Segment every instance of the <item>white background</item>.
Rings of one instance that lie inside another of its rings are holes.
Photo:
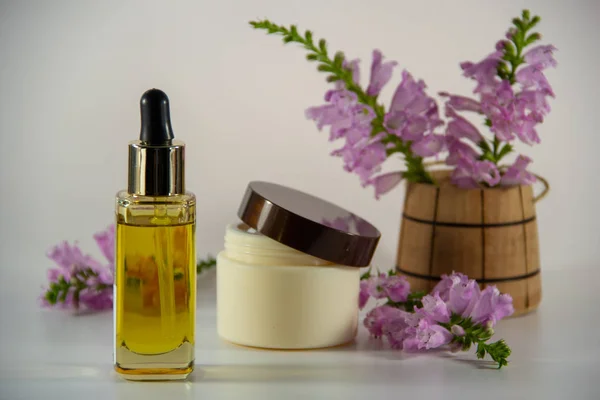
[[[219,1],[172,1],[1,1],[0,10],[0,185],[2,196],[0,211],[0,276],[4,296],[17,291],[37,294],[50,264],[44,253],[60,240],[79,240],[88,252],[98,254],[90,235],[113,222],[113,194],[126,185],[127,143],[139,134],[139,95],[155,86],[169,94],[175,135],[187,143],[187,186],[198,195],[198,256],[220,251],[225,225],[233,220],[247,182],[257,179],[274,181],[301,189],[342,205],[372,221],[384,234],[375,261],[380,267],[393,267],[404,191],[403,186],[376,202],[371,189],[361,189],[357,177],[343,171],[341,160],[328,155],[338,145],[327,142],[328,132],[320,132],[304,116],[305,107],[320,104],[327,85],[322,74],[304,60],[304,50],[249,28],[248,20],[267,17],[280,24],[296,23],[329,41],[331,50],[343,49],[349,57],[361,57],[365,81],[373,47],[401,64],[381,98],[388,102],[403,67],[427,82],[431,95],[441,90],[469,94],[474,85],[461,76],[459,61],[477,61],[493,50],[495,42],[503,36],[511,19],[525,7],[542,16],[540,28],[545,40],[557,46],[558,68],[547,73],[557,95],[552,111],[540,131],[543,143],[535,148],[520,147],[535,159],[532,169],[550,180],[553,191],[538,207],[543,269],[574,269],[598,265],[598,205],[598,106],[600,53],[598,49],[600,6],[599,1],[295,1]],[[391,161],[385,169],[400,168],[400,161]]]

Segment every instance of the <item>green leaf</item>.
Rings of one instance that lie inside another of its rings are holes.
[[[311,53],[306,55],[306,59],[309,61],[314,61],[318,60],[318,56],[317,54],[313,54]]]
[[[216,259],[210,255],[209,255],[203,260],[198,260],[197,265],[197,273],[200,274],[200,273],[205,271],[205,270],[213,268],[216,264]]]
[[[364,273],[360,276],[360,280],[365,280],[370,278],[371,276],[371,271],[372,267],[368,267],[370,268]]]
[[[291,25],[290,30],[290,32],[292,36],[298,38],[296,37],[301,37],[298,34],[297,27],[295,25]]]
[[[528,21],[530,18],[530,11],[526,9],[525,8],[522,12],[522,17],[524,21]]]
[[[486,352],[485,345],[483,342],[479,342],[477,348],[477,352],[476,352],[478,360],[479,359],[483,359],[485,356]]]
[[[335,55],[334,58],[334,65],[339,68],[342,68],[343,63],[344,59],[345,58],[343,53],[338,51]]]
[[[305,39],[308,43],[312,43],[312,32],[307,30],[305,33]]]
[[[531,20],[529,24],[528,25],[528,29],[530,29],[537,25],[541,20],[542,19],[538,16],[534,16]]]
[[[500,149],[500,150],[496,158],[497,163],[498,162],[504,157],[509,154],[513,150],[513,146],[511,144],[507,143]]]
[[[335,82],[340,80],[342,79],[337,76],[333,75],[329,75],[326,79],[327,82],[332,83],[330,82]]]
[[[325,64],[321,64],[317,67],[318,71],[325,72],[336,72],[335,68],[331,66]]]
[[[328,54],[327,53],[327,45],[325,39],[321,39],[319,42],[319,48],[324,55]]]
[[[484,139],[480,141],[477,145],[484,153],[491,153],[492,150],[490,146],[489,145],[488,141],[484,138]]]
[[[512,21],[513,23],[518,29],[520,31],[524,30],[524,26],[522,21],[520,19],[516,18],[515,17]]]
[[[541,39],[541,35],[538,33],[537,32],[530,34],[526,39],[524,45],[526,46],[531,44],[540,39]]]

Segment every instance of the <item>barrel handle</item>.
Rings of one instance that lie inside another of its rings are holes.
[[[549,193],[550,189],[550,185],[548,181],[540,175],[534,174],[536,178],[540,181],[541,181],[544,186],[544,188],[541,193],[534,197],[533,199],[533,203],[536,203],[541,200]]]

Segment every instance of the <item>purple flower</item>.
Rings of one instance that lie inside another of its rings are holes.
[[[500,185],[506,186],[521,185],[530,185],[536,181],[536,177],[531,173],[526,170],[527,166],[533,161],[528,157],[521,155],[517,157],[517,158],[513,165],[510,166],[502,176],[500,181]]]
[[[448,97],[447,106],[457,111],[471,111],[481,113],[481,104],[477,101],[473,99],[461,96],[456,95],[452,95],[446,92],[439,92],[440,96]]]
[[[460,66],[464,72],[464,76],[475,80],[478,84],[474,92],[477,93],[485,93],[493,91],[500,82],[499,78],[497,76],[497,71],[498,65],[503,56],[503,51],[494,51],[478,63],[466,62],[462,62]]]
[[[100,271],[102,267],[100,263],[88,255],[84,255],[77,244],[71,245],[65,241],[55,247],[46,255],[57,264],[59,268],[49,271],[48,275],[57,278],[62,275],[67,281],[71,279],[72,273],[82,267],[89,267],[96,271]]]
[[[78,301],[80,306],[82,305],[87,309],[98,311],[109,309],[111,309],[113,304],[112,291],[112,287],[100,290],[92,288],[88,288],[81,291],[79,297]]]
[[[452,182],[458,187],[466,189],[480,187],[480,182],[485,182],[490,186],[494,186],[498,184],[500,180],[500,174],[495,164],[489,161],[478,161],[459,155],[458,161],[451,177]]]
[[[438,322],[446,323],[450,321],[450,311],[447,305],[440,297],[439,293],[435,293],[434,295],[427,295],[422,298],[422,305],[424,306],[416,311],[431,319]]]
[[[511,141],[514,137],[513,132],[514,128],[515,112],[515,97],[509,81],[502,81],[502,83],[495,88],[494,92],[483,94],[481,102],[483,112],[491,122],[491,129],[501,141]]]
[[[389,110],[384,119],[384,123],[389,132],[394,134],[405,140],[413,141],[421,138],[425,133],[430,132],[436,127],[443,123],[439,117],[437,105],[434,99],[426,95],[425,90],[425,85],[423,81],[415,81],[411,74],[403,70],[401,83],[397,88],[393,97]]]
[[[355,114],[358,110],[356,106],[358,106],[356,94],[346,90],[341,89],[328,91],[324,99],[330,104],[310,108],[306,110],[306,117],[315,121],[319,130],[326,126],[330,125],[330,140],[332,141],[344,136],[349,129],[353,126]]]
[[[330,125],[330,141],[341,138],[345,138],[345,145],[331,153],[335,156],[342,157],[346,171],[358,174],[364,187],[368,184],[372,176],[380,171],[381,165],[387,157],[386,148],[380,141],[380,137],[371,137],[371,123],[375,116],[374,111],[368,106],[358,103],[356,94],[344,89],[330,90],[325,97],[328,104],[307,109],[306,114],[307,118],[315,120],[319,129]]]
[[[441,276],[441,280],[436,285],[432,291],[433,294],[437,293],[443,301],[448,301],[450,294],[450,290],[457,282],[466,284],[470,280],[467,276],[461,273],[454,272],[450,275],[445,274]]]
[[[487,286],[481,293],[470,315],[474,323],[484,325],[489,324],[493,327],[498,321],[507,316],[511,316],[514,311],[514,308],[512,304],[512,297],[507,294],[500,294],[499,290],[494,286]]]
[[[368,281],[366,280],[361,280],[360,282],[359,299],[359,309],[361,309],[362,310],[368,301],[370,297],[370,286]]]
[[[543,122],[543,116],[550,112],[551,108],[547,100],[547,95],[538,90],[524,90],[517,94],[516,98],[517,104],[516,103],[517,110],[524,118],[531,118],[539,122]]]
[[[453,338],[453,334],[445,328],[433,322],[425,317],[420,317],[417,321],[416,326],[406,328],[405,331],[407,337],[403,339],[403,350],[408,351],[426,350],[438,348],[448,344]],[[410,325],[411,318],[405,318]]]
[[[452,313],[464,316],[468,316],[474,307],[479,297],[480,291],[479,286],[475,280],[469,280],[465,281],[462,277],[456,276],[451,277],[453,284],[448,293],[448,307]]]
[[[106,259],[112,264],[114,263],[115,255],[115,226],[111,225],[107,230],[99,232],[94,235],[94,238],[101,250]]]
[[[387,156],[385,147],[380,141],[361,142],[354,144],[347,143],[343,148],[334,151],[331,155],[342,157],[345,164],[344,169],[349,172],[354,172],[359,175],[363,186],[368,185],[372,176],[381,170],[381,165],[385,160]]]
[[[405,302],[410,292],[410,285],[405,277],[396,275],[387,275],[382,273],[377,276],[372,277],[368,279],[365,289],[371,296],[377,299],[383,299],[388,298],[394,302]]]
[[[551,45],[541,45],[532,48],[526,52],[523,56],[525,62],[531,65],[535,65],[542,69],[549,67],[557,67],[557,62],[553,56],[553,52],[557,50],[555,46]]]
[[[451,166],[453,165],[457,165],[460,158],[462,157],[473,160],[477,159],[479,155],[471,146],[452,136],[446,136],[446,146],[449,152],[449,153],[446,159],[446,164]]]
[[[364,325],[373,336],[378,337],[382,337],[385,326],[400,318],[404,319],[406,312],[393,307],[383,305],[372,309],[365,317],[364,321]]]
[[[392,275],[382,280],[380,284],[381,287],[386,296],[393,302],[405,302],[407,299],[410,292],[410,285],[404,276]]]
[[[48,279],[50,284],[41,298],[41,306],[54,307],[65,309],[77,309],[84,308],[94,310],[112,309],[112,293],[114,261],[114,237],[115,233],[114,226],[110,226],[106,231],[96,233],[94,237],[102,252],[109,262],[109,265],[103,265],[90,256],[83,253],[77,244],[71,245],[66,241],[56,246],[48,253],[48,257],[57,264],[57,268],[48,269]]]
[[[433,133],[422,137],[422,138],[414,142],[411,146],[413,153],[421,157],[428,157],[433,156],[437,154],[442,151],[445,147],[445,138],[443,135],[433,134]]]
[[[398,314],[393,318],[389,319],[382,327],[382,335],[385,336],[393,349],[403,349],[404,340],[410,336],[410,330],[408,329],[407,318],[410,314],[404,311],[400,310],[403,314]]]
[[[386,194],[398,185],[402,180],[404,176],[402,172],[398,171],[379,175],[371,179],[370,184],[374,185],[375,191],[375,198],[379,199],[381,195]]]
[[[448,124],[446,130],[446,135],[453,137],[457,139],[465,138],[471,141],[476,144],[484,140],[483,137],[477,128],[467,120],[456,113],[453,108],[447,106],[446,111],[446,115],[453,119]]]
[[[552,97],[556,97],[551,86],[547,80],[541,69],[538,65],[530,65],[518,70],[516,74],[516,80],[522,85],[524,89],[533,88],[540,91],[544,94]]]
[[[385,85],[388,83],[391,78],[393,70],[397,63],[393,61],[382,63],[383,58],[382,53],[378,50],[373,50],[373,59],[371,67],[370,83],[365,93],[370,96],[377,96]]]

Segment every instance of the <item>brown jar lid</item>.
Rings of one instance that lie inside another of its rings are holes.
[[[239,218],[258,232],[289,247],[321,259],[340,265],[362,267],[369,266],[381,235],[379,231],[367,221],[348,211],[324,200],[291,188],[268,182],[255,181],[249,183],[238,211]]]

